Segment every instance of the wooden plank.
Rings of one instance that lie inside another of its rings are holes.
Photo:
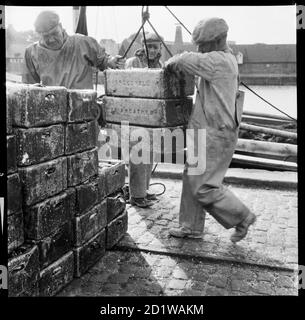
[[[291,120],[284,120],[267,118],[247,115],[242,115],[242,122],[244,122],[256,125],[276,126],[279,126],[285,124],[291,123]]]
[[[288,118],[290,117],[277,115],[272,114],[264,113],[249,111],[243,111],[243,115],[248,115],[258,117],[268,118],[272,119],[276,119],[290,121],[293,119]]]
[[[296,172],[297,170],[297,164],[289,162],[277,160],[274,160],[249,156],[244,155],[234,154],[232,160],[232,164],[237,165],[245,166],[249,168],[265,169],[270,170],[277,170],[292,171]]]
[[[297,133],[281,130],[274,129],[270,128],[257,126],[243,123],[240,124],[240,129],[248,130],[250,131],[259,132],[272,135],[279,136],[285,138],[293,139],[297,139]]]
[[[270,142],[253,140],[247,139],[243,139],[239,138],[235,150],[236,151],[238,151],[255,154],[255,153],[267,155],[276,156],[282,158],[293,157],[297,157],[297,145],[281,143]]]

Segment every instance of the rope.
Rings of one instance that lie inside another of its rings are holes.
[[[150,68],[150,64],[149,55],[146,39],[144,27],[144,24],[142,28],[143,33],[143,37],[145,48],[146,53],[147,61],[148,68]],[[144,22],[145,19],[144,14],[143,10],[144,12],[144,5],[142,8],[142,18]],[[148,6],[147,9],[146,13],[148,13]]]
[[[132,41],[125,52],[122,58],[123,59],[125,58],[130,49],[137,37],[143,27],[146,22],[146,21],[145,19],[142,23],[141,27],[140,27]]]
[[[283,114],[284,114],[293,120],[297,122],[297,120],[289,115],[266,100],[258,94],[252,89],[243,82],[241,80],[241,84],[246,87],[246,88],[257,96],[272,107]],[[173,16],[184,28],[191,36],[191,33],[185,26],[176,16],[166,5],[165,7]]]
[[[162,43],[167,51],[172,58],[173,55],[168,48],[164,42],[161,37],[153,26],[149,20],[148,18],[147,21],[155,33],[159,38]]]
[[[129,189],[130,188],[128,183],[125,183],[125,186],[127,186],[122,189],[122,190],[125,201],[129,203],[130,192]],[[160,196],[164,194],[166,190],[166,186],[163,183],[159,182],[155,182],[157,183],[152,183],[148,186],[159,185],[161,185],[163,187],[163,191],[159,193],[154,194],[157,196]]]
[[[186,27],[176,16],[166,5],[165,7],[173,16],[184,28],[191,36],[191,33]]]
[[[166,186],[162,183],[158,182],[159,183],[152,183],[148,186],[156,185],[160,185],[163,186],[163,191],[160,193],[154,194],[157,196],[163,195],[164,194],[166,190]]]
[[[262,100],[278,111],[285,115],[291,119],[297,122],[297,120],[289,115],[289,114],[286,113],[272,104],[266,100],[261,96],[255,92],[255,91],[250,88],[242,81],[240,83],[250,91],[257,96]]]

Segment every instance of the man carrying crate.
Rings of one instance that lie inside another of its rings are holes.
[[[193,41],[198,47],[198,52],[186,52],[171,58],[166,62],[166,70],[174,72],[180,71],[199,77],[199,81],[195,104],[188,126],[187,135],[194,133],[192,146],[187,145],[187,149],[193,147],[193,152],[200,158],[206,157],[205,170],[198,170],[191,164],[186,162],[183,177],[183,185],[179,217],[179,228],[169,230],[172,236],[184,238],[201,238],[204,226],[206,211],[210,214],[222,225],[227,229],[235,227],[235,231],[231,237],[231,241],[235,243],[243,239],[247,234],[249,226],[255,222],[256,216],[228,189],[222,183],[226,172],[231,162],[237,141],[242,112],[242,107],[235,103],[238,90],[238,67],[236,59],[227,45],[227,38],[228,24],[221,18],[211,18],[200,21],[195,28],[192,35]],[[206,146],[205,155],[198,154],[198,147],[196,142],[202,132],[206,134]]]

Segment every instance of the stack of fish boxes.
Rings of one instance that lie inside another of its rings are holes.
[[[39,275],[38,246],[24,243],[24,228],[23,221],[22,198],[22,192],[20,176],[18,172],[17,165],[16,135],[12,127],[12,107],[11,109],[7,103],[6,107],[7,145],[7,217],[8,223],[8,249],[9,259],[8,263],[9,273],[9,296],[39,296],[39,290],[38,283]]]
[[[52,296],[72,280],[73,276],[80,276],[104,254],[106,249],[107,203],[104,176],[98,174],[97,139],[98,135],[96,93],[91,90],[67,90],[62,87],[42,87],[30,85],[7,84],[7,103],[8,115],[12,112],[12,127],[8,121],[8,174],[9,252],[9,296]],[[25,243],[21,246],[24,234]],[[16,213],[20,219],[14,218]]]
[[[13,132],[16,138],[16,161],[21,183],[23,215],[21,220],[24,224],[24,237],[27,244],[21,249],[11,253],[9,264],[9,295],[39,295],[40,270],[50,265],[71,249],[70,239],[71,231],[68,224],[70,219],[66,216],[62,217],[58,214],[50,219],[47,215],[48,211],[52,211],[59,202],[56,198],[58,194],[63,197],[62,193],[66,189],[67,161],[64,155],[64,123],[66,119],[66,92],[64,88],[54,87],[47,89],[34,86],[18,85],[7,85],[7,107],[12,116]],[[8,228],[17,228],[8,220]],[[40,222],[47,219],[48,223]]]
[[[144,126],[150,140],[150,152],[157,141],[154,141],[155,137],[160,137],[172,132],[181,130],[182,138],[182,143],[178,149],[173,149],[172,145],[159,143],[159,154],[171,153],[176,150],[183,153],[184,145],[184,131],[189,119],[192,109],[193,104],[192,97],[187,97],[193,95],[195,86],[194,77],[186,75],[182,75],[179,77],[175,74],[170,73],[163,69],[130,69],[126,70],[105,70],[105,95],[104,99],[105,117],[107,122],[106,129],[111,129],[118,133],[118,142],[117,147],[121,148],[123,143],[128,144],[130,135],[134,130]],[[122,134],[122,121],[128,122],[129,126],[129,132]]]
[[[125,167],[123,162],[98,161],[97,143],[98,131],[98,108],[96,102],[96,93],[91,90],[68,90],[62,87],[42,87],[30,85],[7,83],[7,104],[8,200],[9,296],[53,296],[75,277],[79,277],[104,255],[106,249],[115,245],[127,230],[127,213],[121,191],[125,181]]]
[[[35,264],[37,259],[31,258],[31,253],[37,246],[39,261],[38,266],[28,265],[30,271],[34,270],[39,274],[34,278],[38,280],[39,290],[39,295],[52,295],[63,286],[73,279],[73,263],[71,214],[73,210],[75,196],[73,190],[67,188],[67,158],[65,154],[65,126],[67,118],[67,93],[65,88],[59,87],[42,87],[26,85],[7,85],[7,101],[8,107],[13,113],[12,119],[13,129],[16,139],[16,159],[22,187],[23,205],[24,236],[29,248],[29,253],[23,252],[24,258],[17,255],[14,262],[15,270],[22,269],[20,265],[24,264],[23,259]],[[19,283],[12,283],[10,293],[12,293]],[[17,280],[21,272],[16,273]],[[48,285],[44,285],[47,281]]]
[[[66,131],[65,151],[68,156],[68,187],[74,188],[76,195],[76,199],[73,220],[73,246],[75,266],[75,277],[79,277],[85,272],[105,253],[106,247],[107,201],[104,184],[104,180],[98,174],[98,163],[97,144],[98,130],[97,117],[96,92],[89,90],[68,90],[68,115]]]
[[[17,169],[16,154],[16,136],[13,132],[12,125],[12,121],[11,110],[7,107],[7,118],[7,162],[7,187],[8,203],[7,207],[8,219],[8,252],[9,254],[15,249],[22,245],[24,241],[23,218],[22,206],[22,202],[21,183],[19,174]]]
[[[114,160],[110,161],[99,161],[99,174],[101,178],[104,183],[105,193],[107,197],[107,214],[106,221],[107,225],[106,230],[106,248],[110,249],[117,244],[119,240],[123,237],[127,230],[128,226],[128,217],[126,207],[126,203],[123,194],[122,190],[124,186],[125,182],[125,164],[121,161],[117,161]]]

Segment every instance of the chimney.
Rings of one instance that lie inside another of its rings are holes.
[[[175,42],[174,43],[174,54],[180,53],[184,51],[183,48],[182,30],[181,26],[180,24],[176,24]]]
[[[182,33],[182,29],[180,24],[176,24],[175,42],[175,45],[183,45]]]

